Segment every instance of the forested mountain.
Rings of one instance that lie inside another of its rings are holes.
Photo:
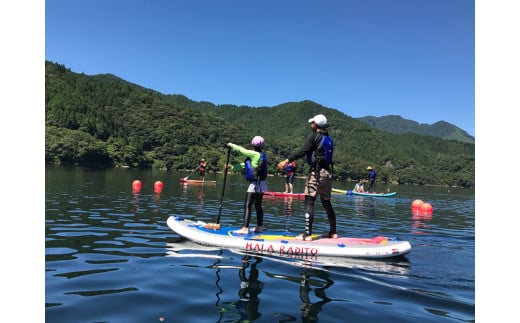
[[[271,174],[276,172],[276,163],[300,148],[310,130],[307,119],[318,113],[324,113],[329,120],[331,136],[335,141],[334,166],[334,176],[336,180],[350,180],[366,177],[366,168],[369,164],[378,171],[378,181],[421,185],[425,184],[470,187],[474,186],[474,144],[409,133],[405,134],[394,134],[376,129],[337,110],[328,108],[311,101],[289,102],[273,107],[254,108],[245,106],[215,105],[209,102],[195,102],[181,95],[166,95],[131,83],[109,74],[91,76],[74,72],[62,65],[46,61],[45,87],[46,131],[45,155],[47,163],[75,164],[94,167],[126,166],[133,167],[150,167],[162,169],[193,169],[201,157],[208,161],[208,171],[221,171],[225,163],[226,151],[224,146],[228,141],[247,146],[252,136],[261,134],[266,140],[266,152],[269,158]],[[298,175],[306,173],[306,167],[302,158],[299,162]]]
[[[442,138],[444,139],[455,140],[463,142],[475,143],[475,138],[471,136],[463,130],[445,121],[440,121],[430,125],[428,124],[419,124],[418,122],[402,118],[401,116],[395,115],[390,115],[381,117],[369,116],[361,117],[356,119],[364,122],[375,128],[392,133],[401,134],[410,132],[424,135],[428,135]]]

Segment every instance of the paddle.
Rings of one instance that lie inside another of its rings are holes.
[[[218,217],[216,223],[217,229],[220,229],[220,222],[222,206],[225,189],[227,175],[228,167],[230,156],[231,148],[229,147],[227,147],[228,151],[227,150],[227,155],[224,173],[223,185],[221,195],[219,208]]]
[[[187,180],[189,176],[190,176],[196,171],[197,171],[198,168],[197,168],[193,170],[189,175],[184,178],[184,180]]]

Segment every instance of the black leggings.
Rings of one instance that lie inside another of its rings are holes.
[[[310,196],[305,196],[305,235],[308,236],[312,235],[312,228],[314,216],[314,206],[315,198]],[[330,229],[329,236],[336,234],[336,215],[331,204],[331,200],[326,200],[320,197],[322,205],[326,211],[329,222]]]
[[[369,185],[367,191],[367,192],[371,190],[374,192],[375,192],[375,179],[371,178],[369,180]]]
[[[262,205],[263,193],[246,192],[246,198],[244,204],[244,208],[243,227],[249,227],[251,219],[251,213],[252,205],[255,205],[257,220],[257,226],[263,226],[263,212]]]

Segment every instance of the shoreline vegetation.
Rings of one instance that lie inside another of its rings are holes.
[[[464,187],[452,186],[444,185],[422,184],[406,184],[395,182],[380,182],[379,185],[394,185],[398,186],[398,185],[421,186],[436,187],[459,188],[466,188]],[[357,181],[355,180],[347,180],[333,179],[333,182],[343,183],[348,184],[352,184],[352,188]],[[286,174],[277,172],[279,173],[271,174],[271,173],[266,176],[270,177],[285,178]],[[179,169],[178,172],[184,172],[188,173],[193,172],[193,169]],[[298,175],[294,177],[296,178],[304,180],[308,177],[305,175]],[[114,166],[115,168],[119,168],[130,169],[129,166],[124,165],[122,166]],[[239,172],[228,170],[228,174],[242,174]],[[216,174],[223,174],[225,171],[212,171],[210,172]],[[75,167],[83,167],[78,165],[69,165]],[[165,170],[163,171],[167,172],[170,170]],[[365,184],[369,181],[364,181]]]

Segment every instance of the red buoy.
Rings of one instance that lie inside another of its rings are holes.
[[[134,180],[132,183],[132,192],[135,193],[139,193],[142,187],[142,182],[139,180]]]
[[[431,204],[429,203],[424,203],[422,206],[422,211],[426,214],[431,214],[433,212],[433,208]]]
[[[420,200],[421,199],[417,199],[413,201],[411,206],[412,210],[422,210],[423,204],[424,206],[424,201]]]
[[[163,184],[161,181],[156,181],[154,184],[154,193],[158,194],[161,193],[162,190],[164,185]]]

